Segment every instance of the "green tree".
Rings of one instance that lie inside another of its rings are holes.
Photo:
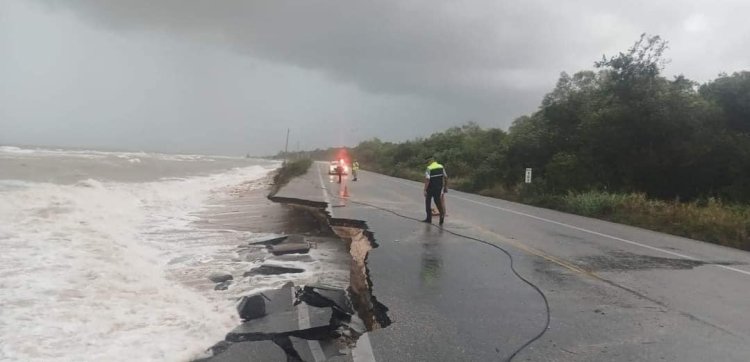
[[[712,102],[719,108],[722,113],[726,128],[733,131],[744,133],[750,133],[750,71],[734,72],[731,76],[723,74],[718,78],[700,87],[700,92],[703,97]]]

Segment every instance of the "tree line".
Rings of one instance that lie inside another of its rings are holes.
[[[653,198],[689,200],[717,198],[733,202],[750,202],[750,71],[721,74],[713,80],[701,85],[681,75],[669,79],[662,74],[666,62],[662,56],[668,44],[658,36],[648,36],[644,34],[629,50],[593,63],[596,68],[571,74],[562,73],[555,87],[545,96],[536,112],[517,118],[507,132],[497,128],[482,128],[473,123],[436,133],[428,137],[397,143],[381,141],[377,138],[365,141],[349,150],[364,168],[399,177],[420,179],[427,155],[433,155],[446,166],[455,188],[470,192],[523,193],[561,194],[594,190],[615,193],[641,193]],[[313,157],[319,159],[334,157],[336,149],[312,151]],[[534,182],[530,185],[523,185],[524,168],[533,168]]]

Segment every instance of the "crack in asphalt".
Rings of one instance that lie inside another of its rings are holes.
[[[373,283],[370,278],[367,263],[367,256],[370,250],[378,247],[373,233],[369,231],[366,222],[359,220],[333,218],[326,210],[329,204],[303,199],[269,196],[270,201],[308,210],[317,220],[321,221],[341,239],[348,243],[351,258],[350,269],[350,284],[346,291],[334,289],[328,291],[344,292],[345,296],[337,301],[328,296],[322,295],[327,293],[324,288],[308,286],[296,287],[292,308],[304,302],[308,306],[330,310],[331,315],[327,325],[315,327],[277,332],[252,331],[248,332],[229,332],[224,340],[208,349],[212,356],[195,361],[207,361],[225,352],[235,343],[269,341],[281,348],[287,357],[287,361],[304,361],[292,342],[291,337],[309,340],[337,342],[351,348],[364,333],[389,326],[392,322],[387,313],[389,309],[377,300],[372,291]],[[284,241],[286,236],[256,243],[277,244]]]

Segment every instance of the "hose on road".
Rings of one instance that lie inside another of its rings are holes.
[[[518,348],[508,357],[507,361],[510,362],[521,352],[544,335],[549,328],[550,322],[550,308],[548,300],[544,292],[535,284],[522,276],[515,268],[513,255],[502,247],[490,242],[477,238],[452,231],[442,226],[430,224],[433,227],[439,228],[443,231],[458,237],[483,244],[498,250],[505,254],[510,259],[510,267],[514,275],[526,284],[533,288],[541,297],[545,305],[546,319],[544,327],[539,333]],[[334,198],[348,201],[348,202],[376,209],[382,211],[387,212],[402,218],[422,223],[422,220],[402,214],[390,209],[367,203],[353,200],[333,194],[328,188],[322,187],[328,194]]]

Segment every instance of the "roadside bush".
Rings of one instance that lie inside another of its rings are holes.
[[[746,250],[750,250],[750,207],[742,205],[728,205],[718,199],[710,198],[702,205],[698,202],[682,203],[675,201],[646,200],[645,197],[628,199],[623,205],[622,210],[613,217],[612,221],[621,222],[682,236]]]
[[[611,214],[617,209],[621,207],[629,195],[615,194],[598,191],[587,191],[589,192],[577,193],[570,192],[562,197],[562,207],[564,211],[586,216],[599,217]],[[639,195],[632,195],[636,197]]]
[[[418,171],[414,168],[400,167],[396,167],[394,171],[388,175],[409,180],[420,182],[424,182],[424,175],[422,172]]]
[[[286,185],[289,181],[295,177],[303,175],[306,173],[312,164],[312,159],[306,158],[285,162],[273,177],[274,184],[269,196],[275,195],[282,186]]]
[[[690,238],[746,250],[750,250],[750,207],[745,205],[727,204],[718,199],[711,198],[701,201],[685,202],[648,199],[645,194],[617,194],[598,191],[592,191],[581,193],[570,193],[558,199],[558,204],[537,205],[550,207],[585,216],[598,218]]]
[[[519,201],[525,203],[543,207],[559,209],[561,208],[561,197],[547,191],[549,187],[547,181],[541,177],[537,177],[531,184],[521,183],[517,184],[516,188],[519,193]]]
[[[518,188],[514,187],[508,187],[501,184],[497,184],[492,187],[484,189],[479,192],[480,195],[485,196],[503,199],[511,201],[519,202],[520,201]]]

